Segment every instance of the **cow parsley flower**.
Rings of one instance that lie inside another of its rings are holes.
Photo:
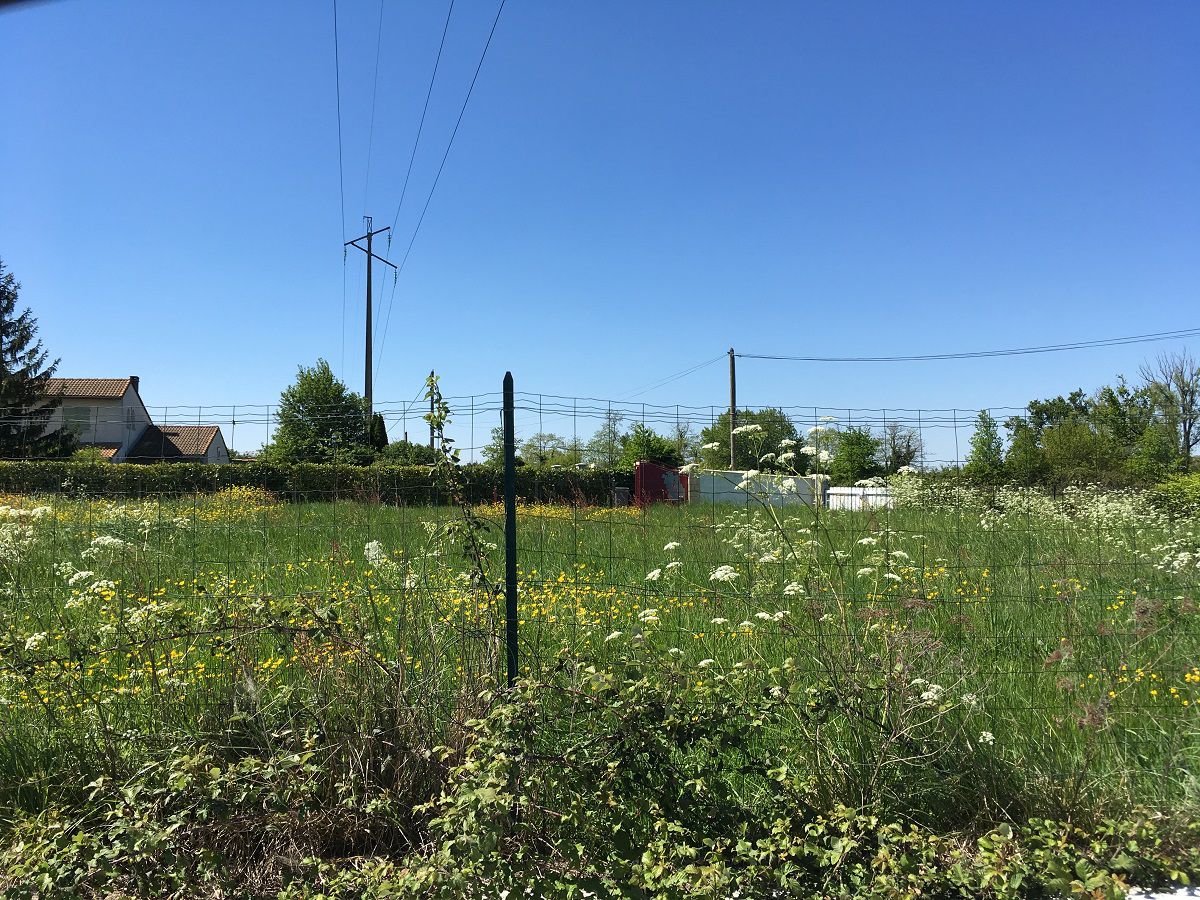
[[[647,573],[644,580],[649,581],[655,581],[659,580],[662,574],[662,570],[660,568],[656,568]]]
[[[734,428],[732,434],[736,435],[749,434],[755,434],[763,432],[762,426],[757,424],[747,424]]]
[[[676,541],[672,541],[667,543],[664,547],[664,551],[669,552],[680,549],[681,543]]]
[[[990,731],[982,731],[979,737],[979,743],[985,745],[992,746],[995,742],[995,737]]]
[[[738,572],[732,566],[726,565],[722,565],[715,569],[710,575],[710,581],[727,582],[733,582],[738,576]]]

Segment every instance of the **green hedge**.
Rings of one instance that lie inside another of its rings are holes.
[[[434,484],[431,472],[427,467],[374,465],[367,467],[333,464],[282,464],[257,461],[222,464],[165,463],[149,465],[37,460],[33,461],[0,461],[0,493],[71,493],[97,496],[158,497],[214,492],[232,486],[261,487],[289,501],[352,500],[415,504],[445,502],[446,492]],[[591,505],[610,505],[614,487],[632,487],[632,473],[608,470],[542,470],[525,467],[517,469],[517,494],[520,499],[532,502],[574,502]],[[491,467],[475,464],[462,466],[469,498],[475,502],[501,501],[503,496],[503,472]]]

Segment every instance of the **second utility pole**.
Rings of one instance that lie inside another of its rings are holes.
[[[735,459],[734,437],[736,426],[736,386],[735,353],[732,347],[728,350],[729,362],[730,400],[730,470],[736,470]]]
[[[372,231],[373,217],[365,217],[367,234],[347,242],[344,246],[353,246],[365,253],[367,261],[366,278],[365,354],[365,367],[364,372],[365,380],[364,395],[366,410],[366,425],[369,436],[373,417],[372,336],[372,262],[375,258],[397,270],[396,265],[385,259],[374,254],[372,248],[372,240],[374,235],[390,231],[390,227]],[[356,242],[365,239],[367,243],[365,247]]]

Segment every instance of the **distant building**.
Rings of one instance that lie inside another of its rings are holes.
[[[47,433],[66,427],[81,446],[97,448],[111,462],[230,462],[229,452],[218,425],[159,426],[154,424],[140,396],[140,380],[136,375],[123,378],[50,378],[47,394],[62,401],[47,422]]]
[[[203,426],[185,425],[159,426],[152,424],[145,429],[140,440],[126,458],[131,462],[187,462],[230,463],[230,455],[219,427],[214,425]]]

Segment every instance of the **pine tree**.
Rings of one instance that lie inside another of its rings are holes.
[[[370,429],[369,442],[371,446],[377,453],[382,451],[388,447],[388,439],[385,418],[379,413],[374,413],[372,417]]]
[[[48,394],[48,382],[58,368],[59,360],[50,361],[37,334],[37,321],[28,308],[18,313],[17,308],[20,285],[0,260],[0,458],[27,458],[68,455],[74,448],[74,437],[62,427],[46,434],[48,421],[61,404],[61,399]]]

